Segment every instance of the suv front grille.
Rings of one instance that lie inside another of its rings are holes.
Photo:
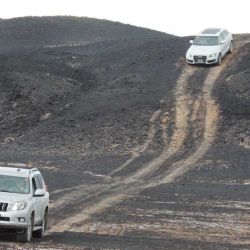
[[[207,57],[205,56],[194,56],[194,61],[197,63],[206,63]]]
[[[4,203],[0,202],[0,211],[7,211],[8,203]]]
[[[0,217],[0,221],[10,221],[10,218],[8,217]]]

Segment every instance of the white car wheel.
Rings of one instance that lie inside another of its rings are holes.
[[[232,53],[233,51],[233,42],[231,40],[230,45],[229,53]]]
[[[21,233],[17,233],[16,237],[18,242],[24,243],[29,242],[32,240],[33,225],[34,221],[33,216],[31,216],[28,222],[28,225],[26,229]]]
[[[218,56],[217,63],[217,65],[221,65],[222,61],[222,57],[220,53]]]
[[[46,230],[48,217],[48,213],[49,212],[45,211],[43,219],[41,225],[41,229],[37,230],[33,232],[33,236],[36,238],[43,238]]]

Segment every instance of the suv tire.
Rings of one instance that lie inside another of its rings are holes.
[[[17,241],[21,243],[23,243],[30,242],[32,239],[32,235],[34,222],[34,218],[32,214],[31,216],[28,223],[28,227],[23,230],[22,232],[18,232],[16,236]]]
[[[45,211],[44,216],[42,222],[40,226],[41,226],[41,229],[37,230],[33,232],[33,237],[38,238],[43,238],[44,235],[47,227],[47,223],[48,213],[49,212]]]

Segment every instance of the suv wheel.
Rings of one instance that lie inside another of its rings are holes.
[[[44,235],[46,230],[47,224],[48,213],[49,212],[45,211],[43,219],[41,225],[41,229],[37,230],[33,232],[33,236],[36,238],[42,238]]]
[[[219,53],[217,61],[217,65],[221,65],[222,61],[221,53],[220,55]]]
[[[18,232],[16,236],[18,242],[24,243],[29,242],[31,241],[32,237],[33,228],[34,220],[33,215],[31,215],[31,216],[28,223],[28,227],[23,230],[22,232]]]

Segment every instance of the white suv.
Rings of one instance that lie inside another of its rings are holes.
[[[0,229],[4,230],[15,229],[18,242],[31,242],[32,236],[42,238],[46,229],[48,212],[49,194],[41,174],[36,168],[30,169],[4,167],[0,166]]]
[[[194,40],[190,40],[191,46],[188,50],[186,54],[186,61],[190,64],[216,64],[220,65],[223,57],[229,52],[232,53],[233,51],[233,39],[232,35],[227,30],[219,28],[209,28],[201,32]]]

